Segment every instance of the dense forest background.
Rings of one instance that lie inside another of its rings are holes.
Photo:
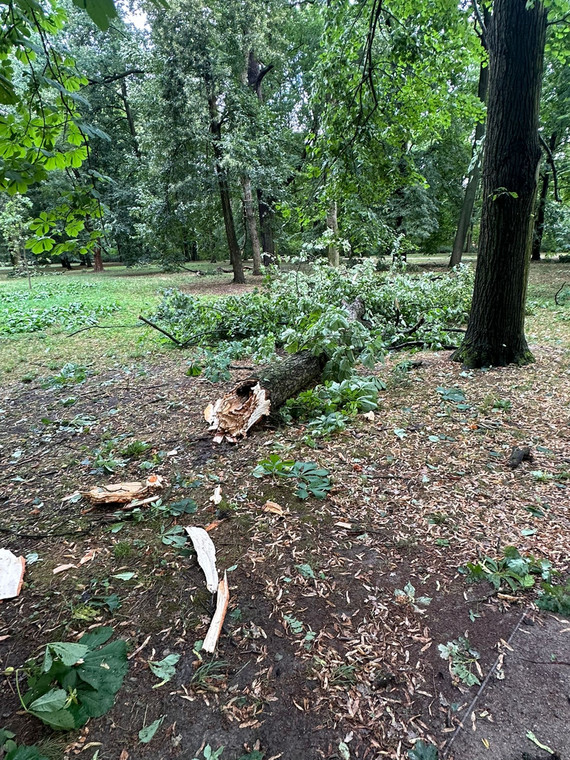
[[[66,0],[54,9],[59,21],[45,38],[34,28],[30,34],[36,40],[33,60],[14,60],[12,72],[20,104],[2,106],[8,115],[22,106],[45,124],[45,107],[61,114],[63,80],[69,118],[80,138],[66,131],[54,136],[53,145],[39,144],[45,173],[32,178],[8,165],[2,184],[17,195],[3,194],[0,201],[1,257],[4,264],[18,267],[27,250],[34,262],[86,263],[119,260],[130,265],[155,262],[167,269],[181,268],[196,260],[253,260],[254,273],[274,256],[328,257],[394,256],[411,253],[451,253],[461,215],[463,227],[454,264],[464,250],[476,252],[481,201],[478,177],[484,140],[486,53],[482,31],[484,9],[448,0],[417,3],[395,0],[389,4],[325,2],[174,0],[165,7],[152,4],[124,7],[106,31],[99,30],[86,14]],[[540,130],[544,151],[535,214],[535,252],[562,253],[570,249],[570,75],[560,38],[565,26],[552,23],[548,29]],[[56,78],[53,61],[67,69]],[[11,123],[13,141],[18,117]]]

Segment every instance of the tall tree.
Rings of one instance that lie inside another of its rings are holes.
[[[485,126],[484,115],[477,122],[474,135],[471,168],[469,173],[459,220],[453,245],[449,266],[453,267],[460,263],[471,224],[476,195],[479,185],[481,165],[481,142],[485,132]],[[482,104],[486,105],[488,86],[488,71],[487,60],[481,62],[480,67],[478,86],[478,97]],[[490,15],[490,10],[486,6],[483,10],[483,17],[481,22],[484,26],[489,23]],[[482,29],[480,33],[482,46],[486,46],[484,33]]]
[[[489,88],[487,126],[483,171],[483,204],[478,259],[471,312],[467,331],[462,344],[452,357],[472,367],[527,363],[534,361],[524,335],[524,318],[532,229],[532,214],[536,193],[538,168],[541,154],[538,132],[538,121],[546,32],[547,14],[542,2],[527,3],[523,0],[496,0],[487,31],[487,41],[489,52]]]

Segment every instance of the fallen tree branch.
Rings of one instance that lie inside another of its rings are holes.
[[[566,285],[566,281],[565,280],[560,288],[559,288],[554,297],[555,304],[557,305],[561,305],[558,301],[558,297],[561,292],[562,292]]]
[[[137,318],[146,324],[164,335],[174,342],[178,347],[184,347],[186,344],[181,341],[165,330],[146,318],[141,315]]]
[[[66,337],[71,337],[83,332],[93,329],[131,329],[135,328],[139,329],[143,326],[138,324],[126,325],[101,325],[95,324],[93,325],[85,326],[73,332],[69,333]]]

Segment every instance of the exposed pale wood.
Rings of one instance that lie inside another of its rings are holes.
[[[230,596],[229,591],[229,585],[227,579],[227,572],[224,572],[224,576],[218,585],[216,609],[209,628],[203,643],[202,650],[210,653],[214,653],[218,641],[222,630],[223,624],[227,611]]]

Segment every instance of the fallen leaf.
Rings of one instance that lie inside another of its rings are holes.
[[[74,568],[78,567],[74,564],[66,564],[56,567],[52,572],[53,574],[57,574],[73,568]]]
[[[283,516],[285,513],[283,509],[279,504],[269,500],[263,505],[263,511],[275,514],[281,516]]]
[[[82,565],[88,562],[93,560],[99,550],[95,548],[94,548],[87,551],[84,556],[80,559],[79,564]]]

